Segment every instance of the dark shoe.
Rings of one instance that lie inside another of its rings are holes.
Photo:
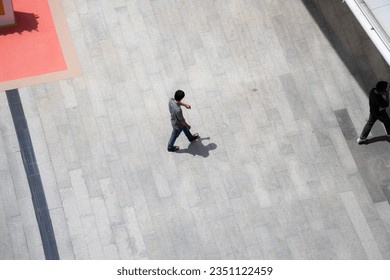
[[[179,146],[173,146],[173,148],[172,149],[168,149],[168,152],[175,152],[179,150]]]
[[[189,142],[192,142],[199,138],[200,137],[198,133],[194,133],[196,134],[193,134],[193,139]]]

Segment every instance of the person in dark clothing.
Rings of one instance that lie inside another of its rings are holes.
[[[389,106],[389,86],[388,82],[384,81],[379,81],[376,85],[376,87],[371,90],[369,94],[369,99],[370,113],[369,118],[360,136],[357,140],[358,144],[361,144],[365,142],[375,122],[379,119],[384,125],[387,133],[390,137],[390,119],[385,109]]]
[[[179,150],[179,146],[173,146],[176,140],[183,130],[188,140],[191,142],[199,138],[199,133],[193,134],[190,131],[191,127],[186,121],[183,116],[182,109],[181,111],[181,106],[187,107],[186,108],[191,110],[191,105],[182,102],[183,97],[184,99],[185,93],[181,90],[176,90],[174,97],[169,100],[169,109],[171,116],[171,123],[173,128],[170,139],[169,139],[167,151],[171,152],[175,152]]]

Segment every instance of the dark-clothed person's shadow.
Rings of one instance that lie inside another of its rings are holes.
[[[214,143],[209,143],[208,145],[204,145],[202,141],[205,140],[210,140],[210,137],[203,137],[205,138],[200,138],[194,141],[189,144],[188,148],[184,149],[180,149],[176,152],[179,153],[186,153],[190,154],[194,156],[201,156],[205,158],[209,156],[209,151],[211,150],[215,150],[218,146]]]
[[[15,11],[14,13],[15,17],[16,25],[12,26],[2,27],[0,30],[0,36],[3,35],[3,36],[16,33],[22,34],[25,31],[30,32],[34,31],[38,31],[38,29],[39,21],[38,23],[39,16],[35,14]]]
[[[390,137],[385,135],[381,136],[378,136],[370,138],[368,138],[365,142],[361,143],[361,145],[365,145],[374,143],[379,142],[389,142],[390,144]]]

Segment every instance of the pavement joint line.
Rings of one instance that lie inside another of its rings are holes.
[[[5,90],[12,117],[18,140],[21,154],[31,194],[34,209],[41,237],[44,252],[46,260],[59,260],[59,255],[54,232],[46,199],[41,178],[34,151],[27,122],[21,101],[18,89],[14,89],[10,90]]]

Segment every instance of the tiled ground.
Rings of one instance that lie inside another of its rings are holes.
[[[390,259],[389,143],[377,137],[370,145],[357,146],[356,139],[365,122],[368,112],[367,92],[378,79],[390,79],[390,70],[348,9],[340,0],[313,1],[303,0],[154,0],[144,1],[122,0],[62,0],[83,73],[83,77],[19,89],[37,157],[61,259]],[[5,94],[0,96],[0,167],[0,259],[41,259],[43,255],[19,152]],[[171,129],[167,109],[167,100],[177,88],[184,89],[193,108],[184,112],[194,131],[199,132],[203,140],[189,146],[183,135],[178,142],[183,150],[175,154],[165,152]],[[379,123],[373,131],[373,136],[385,133]]]

